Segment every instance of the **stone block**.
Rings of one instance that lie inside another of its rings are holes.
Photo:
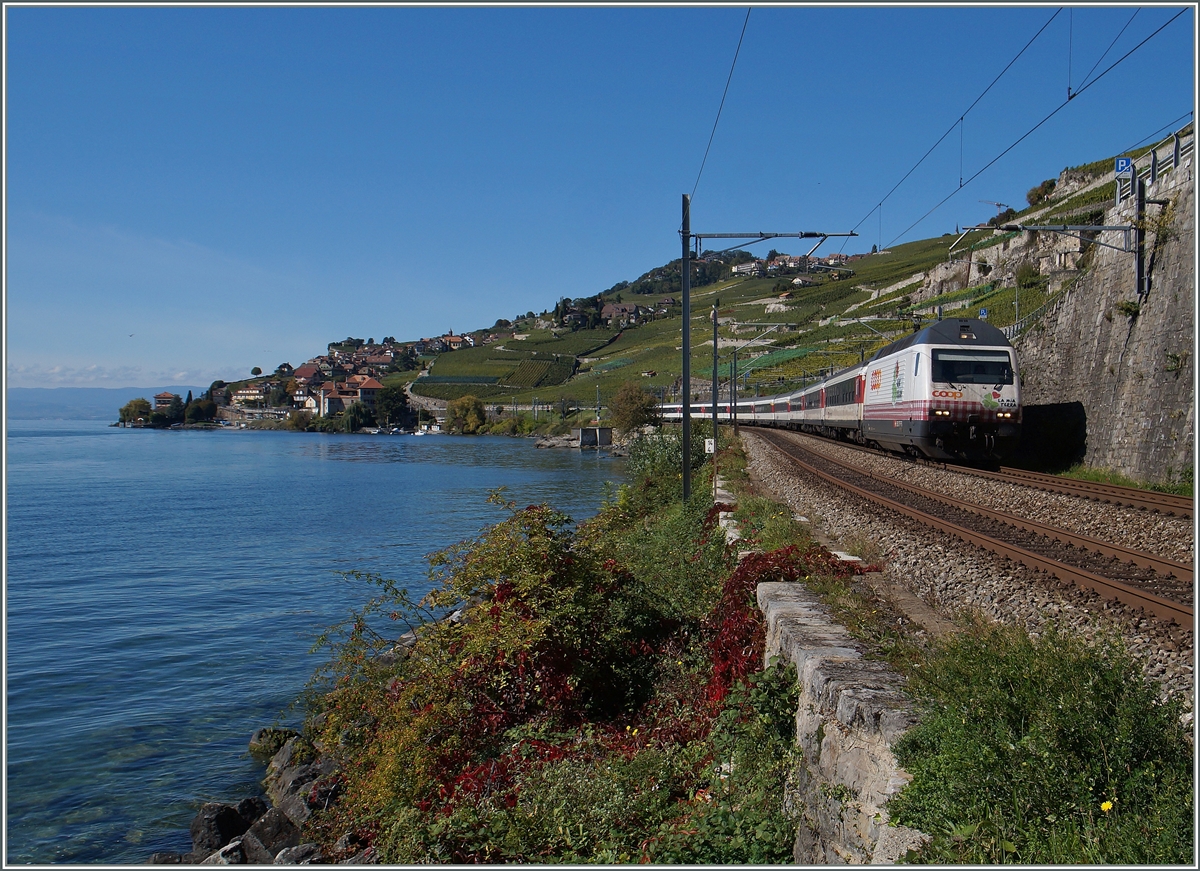
[[[794,859],[801,864],[871,863],[876,856],[897,858],[921,833],[902,835],[887,826],[886,802],[911,779],[897,764],[891,747],[916,720],[900,676],[883,663],[864,659],[855,639],[831,618],[827,609],[802,584],[768,583],[758,585],[757,597],[767,625],[766,659],[777,656],[796,664],[800,693],[796,720],[797,742],[804,756],[794,777],[795,794],[788,797],[790,805],[804,809],[794,848]]]

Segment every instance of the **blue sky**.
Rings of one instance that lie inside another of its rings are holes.
[[[309,358],[344,336],[406,339],[489,326],[497,319],[551,307],[560,296],[588,296],[679,256],[680,195],[696,189],[691,222],[695,231],[859,231],[846,253],[938,235],[996,214],[983,199],[1023,206],[1025,191],[1068,166],[1109,156],[1149,139],[1195,109],[1195,21],[1191,8],[1089,88],[1085,85],[1185,7],[1019,7],[755,7],[703,173],[697,180],[747,7],[439,8],[407,7],[6,7],[6,370],[8,386],[106,386],[202,384]],[[1049,26],[901,187],[876,206],[1047,22]],[[1067,99],[1068,86],[1082,94],[961,191],[958,180],[970,177]],[[801,254],[808,243],[776,241],[778,250]],[[913,223],[956,189],[957,195],[915,227]]]

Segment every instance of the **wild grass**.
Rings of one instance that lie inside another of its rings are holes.
[[[1169,480],[1165,483],[1157,483],[1135,480],[1112,470],[1090,467],[1078,463],[1060,474],[1064,477],[1106,484],[1144,489],[1184,496],[1194,496],[1193,467],[1187,466],[1178,470],[1170,469],[1167,476]]]
[[[909,860],[941,864],[1017,862],[1025,864],[1193,864],[1193,753],[1177,702],[1164,702],[1117,637],[1101,634],[1093,641],[1051,630],[1035,640],[1018,628],[980,625],[953,638],[910,672],[910,686],[923,702],[922,720],[898,743],[896,756],[914,780],[888,805],[893,820],[933,835],[933,840]]]

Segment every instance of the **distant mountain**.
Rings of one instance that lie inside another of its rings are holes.
[[[166,391],[185,397],[190,389],[196,399],[208,388],[193,386],[168,386],[147,388],[101,388],[79,387],[41,388],[7,388],[5,402],[5,414],[8,419],[118,420],[120,407],[135,398],[142,397],[151,400],[154,395]]]

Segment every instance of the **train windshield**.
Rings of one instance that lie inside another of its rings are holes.
[[[938,383],[1009,385],[1013,384],[1013,368],[1009,354],[1004,351],[984,351],[932,349],[932,381]]]

